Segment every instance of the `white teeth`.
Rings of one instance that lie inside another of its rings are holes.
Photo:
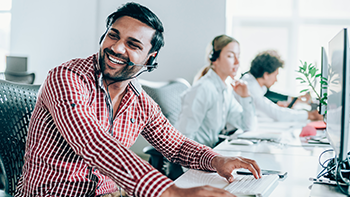
[[[109,56],[108,55],[109,60],[113,62],[113,63],[120,64],[124,64],[124,62],[116,59]]]

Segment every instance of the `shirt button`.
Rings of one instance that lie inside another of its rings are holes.
[[[136,119],[132,118],[130,119],[131,123],[134,123],[136,121],[134,120]]]

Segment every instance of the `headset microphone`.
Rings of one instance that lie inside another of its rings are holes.
[[[130,66],[137,66],[146,67],[148,72],[150,72],[157,68],[158,67],[158,63],[155,62],[155,57],[151,56],[148,61],[145,65],[135,64],[134,63],[130,61],[127,63],[129,67]]]
[[[108,87],[108,86],[114,83],[126,80],[133,79],[137,77],[142,74],[142,73],[147,71],[150,72],[157,68],[158,64],[158,63],[155,62],[156,57],[151,56],[148,61],[145,65],[137,64],[132,63],[134,62],[129,61],[127,62],[127,66],[135,66],[146,67],[146,70],[141,71],[137,74],[134,76],[122,79],[123,80],[113,80],[115,81],[107,85],[107,89]]]

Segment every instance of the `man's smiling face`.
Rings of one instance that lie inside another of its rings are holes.
[[[152,48],[151,41],[155,32],[155,30],[147,25],[138,20],[128,16],[123,16],[115,21],[106,34],[101,44],[99,54],[99,62],[104,76],[107,80],[116,81],[122,81],[128,79],[136,74],[143,67],[137,66],[128,66],[128,62],[130,61],[136,64],[144,64],[150,56],[155,54],[153,53],[149,54],[150,49]]]

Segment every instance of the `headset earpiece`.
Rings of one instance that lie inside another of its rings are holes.
[[[147,71],[150,72],[156,69],[158,64],[154,61],[156,61],[156,58],[158,54],[158,51],[157,54],[154,56],[150,56],[146,65],[147,65]]]
[[[214,49],[210,56],[210,58],[209,58],[211,62],[215,62],[219,56],[220,52],[221,51],[214,51]]]
[[[99,44],[101,44],[107,33],[109,29],[108,27],[104,33],[100,38]]]
[[[148,65],[153,65],[155,62],[156,57],[152,56],[150,56],[148,61],[147,64]]]

